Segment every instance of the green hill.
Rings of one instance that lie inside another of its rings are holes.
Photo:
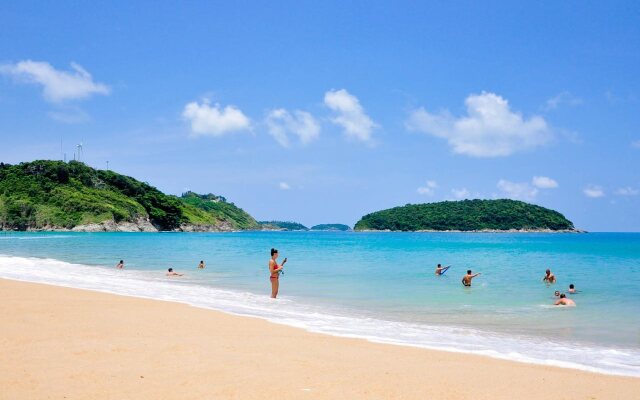
[[[262,230],[270,230],[291,231],[307,231],[310,229],[302,224],[296,222],[286,221],[260,221],[259,223],[261,226]]]
[[[549,230],[556,231],[575,230],[573,223],[558,212],[542,207],[515,200],[502,199],[500,200],[477,200],[447,201],[435,203],[408,205],[375,212],[364,216],[356,224],[353,230],[377,230],[410,231],[430,230],[437,231],[524,230]]]
[[[352,229],[347,225],[341,224],[319,224],[314,226],[313,227],[312,225],[311,230],[318,231],[348,231]]]
[[[39,160],[16,165],[0,164],[0,230],[55,230],[66,229],[87,230],[143,230],[147,231],[162,230],[221,230],[254,229],[258,227],[257,222],[248,214],[223,198],[210,195],[200,196],[189,191],[181,198],[163,193],[151,185],[111,171],[97,170],[77,161],[68,162]]]
[[[198,211],[196,214],[191,207],[185,207],[184,212],[192,224],[201,224],[205,225],[210,224],[212,216],[214,225],[218,221],[227,221],[235,230],[260,229],[260,226],[254,218],[243,210],[232,203],[227,202],[226,198],[212,194],[200,195],[190,191],[182,194],[181,199],[185,205],[195,207]]]

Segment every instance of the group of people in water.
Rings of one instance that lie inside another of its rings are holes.
[[[277,261],[279,254],[278,250],[271,247],[271,257],[268,264],[271,287],[271,298],[276,298],[279,290],[279,276],[284,273],[284,266],[287,261],[286,257],[279,265]],[[554,295],[557,299],[554,304],[557,306],[576,306],[575,302],[567,297],[566,294],[556,290]],[[467,270],[467,274],[462,277],[461,282],[464,287],[471,287],[473,279],[482,273],[473,273],[472,270]],[[556,278],[550,269],[546,269],[545,274],[542,281],[548,284],[556,284]],[[449,270],[451,266],[447,266],[443,267],[441,264],[437,264],[435,271],[435,276],[442,276]],[[184,274],[175,272],[172,268],[168,268],[166,276],[183,276]],[[576,291],[574,284],[570,284],[568,292],[575,295]],[[116,265],[116,269],[124,269],[124,261],[121,260]],[[205,262],[202,259],[196,268],[200,269],[205,269]]]
[[[565,293],[556,290],[554,295],[557,299],[554,304],[557,306],[575,306],[576,304],[573,300],[568,298]],[[466,287],[471,287],[472,279],[481,274],[481,273],[472,274],[472,270],[467,270],[467,274],[462,277],[461,284]],[[550,269],[546,269],[545,274],[542,281],[548,284],[555,284],[557,280],[555,276]],[[437,264],[435,271],[435,276],[443,276],[450,267],[450,266],[443,267],[441,264]],[[570,284],[568,292],[571,294],[575,294],[577,292],[574,284]]]

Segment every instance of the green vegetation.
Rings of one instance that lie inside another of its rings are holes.
[[[185,205],[184,212],[187,215],[190,222],[196,224],[210,224],[209,220],[213,217],[213,224],[223,221],[227,221],[232,225],[233,229],[241,230],[254,229],[260,229],[260,226],[254,218],[243,210],[232,203],[229,203],[224,197],[211,194],[201,195],[190,191],[182,194],[181,199]],[[192,207],[200,211],[196,215],[193,211]]]
[[[0,164],[0,229],[11,230],[72,228],[79,225],[109,221],[120,222],[133,222],[148,221],[159,230],[176,230],[188,225],[213,227],[223,225],[228,229],[249,229],[258,227],[256,221],[249,215],[222,197],[211,195],[200,196],[190,192],[184,194],[182,198],[165,194],[150,185],[111,171],[97,170],[77,161],[68,162],[39,160],[15,165]]]
[[[310,229],[305,226],[301,224],[296,222],[284,221],[260,221],[259,223],[263,230],[275,230],[298,231],[307,231]]]
[[[320,231],[348,231],[352,229],[347,225],[341,224],[320,224],[312,227],[311,226],[311,230]]]
[[[574,230],[573,223],[558,212],[542,207],[515,200],[500,199],[502,200],[479,200],[447,201],[435,203],[408,205],[375,212],[364,216],[355,225],[354,230],[381,230],[404,231],[433,230],[438,231],[456,230],[461,231],[492,230]]]

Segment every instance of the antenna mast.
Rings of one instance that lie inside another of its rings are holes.
[[[80,143],[76,146],[77,148],[77,161],[79,161],[79,163],[82,159],[83,153],[83,147],[82,143]]]

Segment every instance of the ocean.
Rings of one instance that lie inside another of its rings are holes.
[[[197,233],[26,233],[0,232],[0,278],[52,284],[184,303],[240,315],[251,316],[326,334],[363,338],[377,342],[486,355],[491,357],[619,375],[640,376],[640,233],[597,233],[579,234],[509,233],[273,232]],[[272,246],[280,249],[280,260],[288,257],[277,300],[270,299],[268,263]],[[567,293],[570,282],[580,291],[570,296],[578,307],[553,307],[555,289]],[[481,273],[467,289],[459,281],[468,268]],[[552,286],[541,282],[546,268],[550,268],[559,279]],[[443,277],[434,276],[435,264],[452,265]],[[171,266],[184,277],[167,278],[164,271]],[[113,268],[121,258],[126,262],[124,271]],[[205,270],[196,269],[200,259],[208,264]]]

